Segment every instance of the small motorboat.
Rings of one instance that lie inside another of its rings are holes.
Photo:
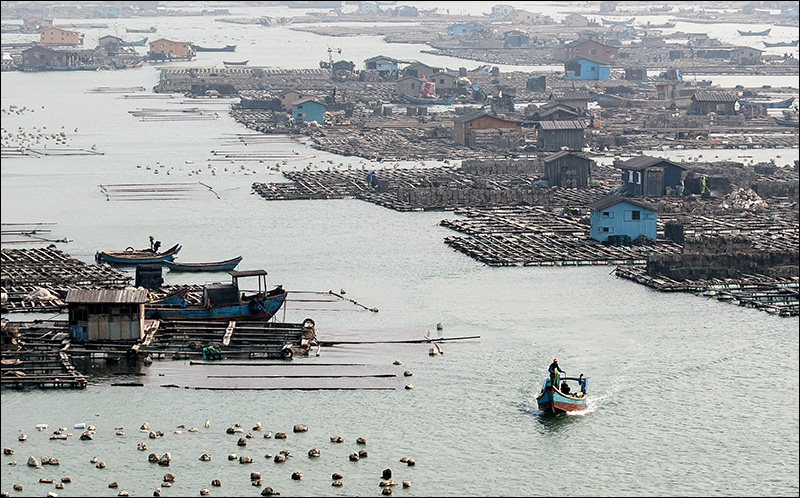
[[[589,379],[582,374],[578,377],[561,377],[556,380],[559,386],[552,386],[550,377],[546,379],[537,398],[538,407],[542,412],[555,414],[580,410],[586,408],[587,398],[587,380]],[[572,391],[569,382],[571,381],[577,383],[577,392]]]

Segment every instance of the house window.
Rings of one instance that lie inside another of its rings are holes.
[[[594,55],[598,52],[594,49],[593,49],[589,52],[593,55]]]
[[[636,172],[636,183],[640,185],[641,183],[641,176],[642,176],[641,172]]]
[[[629,170],[628,173],[628,183],[633,183],[634,181],[634,172],[631,170]]]
[[[596,67],[592,66],[590,66],[590,71],[592,71],[596,70]]]
[[[631,219],[635,221],[639,220],[641,219],[641,215],[640,211],[636,210],[635,210],[631,212]]]
[[[604,226],[602,227],[601,228],[601,232],[604,233],[613,233],[613,227],[608,226]]]
[[[602,211],[602,218],[613,218],[613,212],[604,211],[603,213]]]

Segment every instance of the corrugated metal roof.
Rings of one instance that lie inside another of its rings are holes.
[[[622,202],[626,202],[641,208],[653,211],[657,211],[655,208],[643,202],[629,198],[618,196],[613,194],[594,202],[588,205],[588,208],[595,211],[607,208]]]
[[[641,170],[662,162],[665,162],[681,169],[686,169],[686,168],[666,159],[644,155],[640,155],[640,156],[632,158],[622,163],[620,168],[630,170]]]
[[[586,129],[586,124],[584,120],[562,120],[560,121],[540,121],[539,126],[544,130],[558,130],[581,129]]]
[[[579,91],[569,91],[555,92],[551,93],[550,98],[557,100],[586,100],[588,101],[592,99],[592,93],[587,91]]]
[[[589,158],[583,154],[577,152],[571,151],[560,151],[544,158],[543,161],[544,163],[548,163],[554,160],[556,160],[566,156],[571,155],[587,160],[589,160]]]
[[[70,303],[122,303],[139,304],[147,302],[147,291],[143,289],[125,288],[127,289],[72,289],[68,291],[65,302]]]
[[[731,94],[726,92],[708,91],[697,91],[693,96],[694,101],[713,102],[720,102],[724,103],[729,102],[736,102],[737,97]]]

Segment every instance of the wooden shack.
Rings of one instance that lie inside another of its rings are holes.
[[[686,168],[666,159],[642,155],[630,159],[618,165],[622,172],[623,189],[626,195],[634,197],[660,197],[665,195],[667,187],[675,188],[682,185],[683,177]]]
[[[455,143],[466,146],[470,146],[475,140],[470,136],[476,132],[480,132],[486,130],[494,130],[500,132],[505,131],[516,134],[518,138],[522,136],[522,128],[518,121],[501,118],[493,115],[484,111],[476,111],[478,112],[457,117],[454,121],[454,139]]]
[[[68,291],[65,301],[68,307],[69,334],[72,339],[79,341],[138,341],[144,337],[144,305],[147,301],[147,291],[143,289],[128,288],[124,289],[72,289]]]
[[[192,48],[189,42],[174,41],[162,38],[149,43],[149,48],[148,55],[150,59],[162,60],[167,59],[191,59],[195,56],[195,52]]]
[[[555,186],[569,188],[579,188],[588,187],[591,176],[591,165],[593,161],[583,154],[570,151],[561,151],[543,158],[544,172],[551,186]]]
[[[99,38],[98,41],[98,47],[104,50],[109,55],[116,55],[120,52],[120,48],[124,43],[122,39],[118,37],[111,35],[106,35]]]
[[[718,91],[697,91],[691,98],[691,104],[688,113],[695,115],[706,115],[712,112],[721,115],[736,115],[735,105],[737,101],[737,97],[730,93]]]
[[[22,55],[22,70],[27,71],[32,71],[45,70],[48,66],[57,67],[64,67],[68,65],[70,58],[69,52],[65,51],[60,51],[52,49],[39,45],[34,45],[33,47],[23,50]]]
[[[420,62],[416,62],[411,64],[402,70],[403,77],[410,77],[408,76],[416,77],[422,79],[426,79],[430,80],[430,77],[435,73],[441,72],[441,68],[432,67]]]
[[[407,95],[414,97],[420,97],[422,94],[422,90],[424,82],[422,79],[415,77],[405,77],[397,80],[395,87],[396,94],[400,96]]]
[[[578,151],[584,148],[586,143],[585,137],[586,121],[582,120],[567,120],[563,121],[541,121],[536,124],[537,136],[537,148],[541,151],[556,152],[564,150],[571,150]]]
[[[540,106],[538,110],[533,114],[533,119],[537,121],[554,121],[573,120],[584,116],[585,112],[579,110],[573,107],[563,104],[554,102],[550,102]]]
[[[553,52],[554,58],[565,62],[580,58],[584,58],[604,63],[609,63],[619,59],[619,47],[607,45],[594,40],[583,39],[579,39],[555,48]]]

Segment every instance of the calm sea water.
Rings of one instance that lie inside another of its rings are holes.
[[[114,480],[133,496],[150,495],[168,471],[178,478],[161,496],[197,496],[204,487],[214,496],[257,496],[248,473],[261,471],[263,483],[288,496],[378,496],[382,469],[392,468],[396,482],[411,480],[411,488],[394,490],[404,496],[552,495],[635,496],[798,496],[798,321],[686,294],[662,294],[609,274],[613,268],[491,268],[451,250],[441,240],[455,233],[438,225],[448,212],[399,213],[357,200],[267,202],[250,192],[253,181],[285,181],[270,169],[285,156],[296,156],[281,168],[381,168],[357,158],[325,154],[288,139],[268,144],[236,145],[235,134],[249,132],[226,116],[224,103],[123,99],[120,94],[86,93],[94,87],[154,86],[159,73],[148,66],[139,70],[73,74],[2,73],[2,107],[24,106],[35,111],[1,116],[4,130],[64,129],[72,148],[96,148],[105,155],[2,160],[2,222],[54,222],[52,237],[73,239],[57,247],[90,264],[96,250],[146,246],[150,234],[167,245],[182,243],[182,261],[209,261],[244,255],[240,269],[268,269],[270,282],[294,291],[346,291],[346,297],[381,311],[373,313],[354,305],[291,301],[285,313],[287,322],[314,317],[320,340],[381,341],[421,339],[426,335],[481,338],[441,344],[445,354],[430,357],[428,344],[364,344],[322,348],[319,355],[266,367],[191,366],[185,361],[158,360],[139,376],[116,376],[119,369],[99,361],[82,367],[93,374],[86,391],[2,391],[0,444],[16,451],[2,457],[2,491],[23,483],[14,496],[40,496],[56,489],[39,478],[73,477],[60,496],[107,496],[118,492],[106,486]],[[590,378],[590,408],[574,416],[544,417],[537,411],[535,399],[554,355],[570,375],[582,373]],[[199,182],[212,187],[215,193],[197,191],[182,201],[107,201],[99,184]],[[288,40],[267,38],[278,31],[221,25],[206,18],[169,19],[176,38],[210,33],[193,41],[206,44],[239,42],[252,29],[262,36],[253,45],[289,46]],[[360,48],[353,61],[379,54],[401,58],[407,49],[372,40],[315,37],[320,53],[269,51],[278,66],[313,67],[334,42]],[[211,121],[142,122],[127,112],[141,108],[193,107],[219,110],[222,117]],[[263,162],[210,163],[211,150],[251,151],[255,148],[277,159]],[[341,388],[337,390],[212,391],[194,387],[270,387]],[[315,375],[380,375],[398,377],[302,378],[222,378],[218,376]],[[59,457],[62,464],[38,470],[24,465],[29,455]],[[219,282],[219,275],[176,276],[166,273],[167,283]],[[256,436],[243,448],[225,429],[237,423]],[[147,462],[149,452],[172,453],[170,468]],[[97,426],[95,441],[78,441],[80,422]],[[49,441],[53,429],[66,426],[76,435],[66,441]],[[284,449],[293,455],[281,465],[263,457]],[[166,435],[152,440],[138,429],[143,422]],[[254,457],[250,466],[226,459],[231,453]],[[286,440],[263,439],[265,431],[289,433]],[[344,487],[330,487],[332,472],[342,472]],[[364,448],[370,456],[351,463],[347,455]],[[144,388],[111,386],[120,381],[144,381]],[[108,465],[102,471],[89,462],[96,456]],[[136,20],[142,26],[157,22],[166,35],[167,22]],[[292,433],[294,424],[307,424],[308,433]],[[315,446],[322,454],[317,460],[305,456]],[[416,459],[413,468],[399,462],[402,456]],[[343,445],[329,442],[336,434],[345,437]],[[202,453],[211,453],[212,462],[198,461]],[[359,436],[368,439],[365,448],[354,443]],[[304,473],[301,481],[290,479],[295,470]],[[125,427],[126,436],[115,436],[115,427]],[[211,488],[210,480],[221,479],[222,488]],[[17,442],[19,432],[28,434],[28,442]],[[49,424],[47,431],[35,431],[36,424]],[[263,432],[250,430],[261,421]],[[142,441],[150,450],[136,451]]]

